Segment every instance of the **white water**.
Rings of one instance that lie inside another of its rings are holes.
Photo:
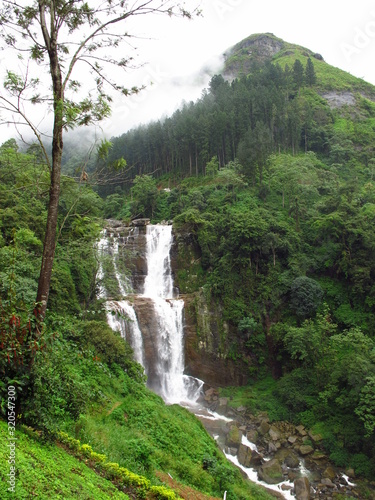
[[[184,335],[183,316],[184,302],[178,298],[178,294],[174,287],[171,265],[170,253],[173,241],[172,226],[168,225],[147,225],[146,230],[146,252],[147,270],[142,297],[148,298],[153,305],[157,323],[156,327],[158,334],[156,340],[154,366],[152,377],[148,384],[169,404],[176,403],[194,405],[200,394],[203,382],[198,379],[184,375]],[[148,369],[144,354],[144,344],[136,313],[131,302],[124,298],[132,292],[130,280],[121,274],[118,269],[117,263],[119,256],[119,238],[109,240],[104,233],[98,244],[98,252],[111,255],[115,274],[122,300],[116,301],[108,301],[106,305],[107,313],[107,320],[112,329],[120,332],[123,337],[127,339],[134,351],[134,358],[144,367],[147,375]],[[103,298],[108,298],[105,289],[101,286],[98,295]],[[125,246],[130,237],[138,234],[138,228],[136,234],[133,229],[125,241]],[[98,276],[102,281],[104,271],[100,265]]]
[[[131,303],[125,300],[119,301],[111,301],[107,303],[107,322],[112,329],[120,332],[123,337],[129,342],[134,352],[134,359],[144,367],[144,353],[142,333],[141,333],[135,311]]]
[[[174,288],[170,257],[170,252],[173,240],[172,233],[172,225],[149,225],[146,229],[147,248],[146,252],[147,266],[147,275],[145,279],[143,296],[152,299],[157,319],[158,339],[156,367],[156,371],[159,381],[159,393],[167,403],[174,403],[195,402],[199,395],[202,383],[196,379],[184,375],[184,350],[183,317],[184,301],[175,297],[176,293]]]

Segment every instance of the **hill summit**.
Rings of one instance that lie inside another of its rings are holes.
[[[263,33],[261,34],[253,34],[238,43],[231,48],[224,55],[225,61],[224,74],[227,78],[231,76],[236,77],[248,74],[251,68],[254,63],[263,63],[267,61],[271,61],[274,57],[281,54],[285,56],[295,54],[299,52],[306,57],[311,57],[323,61],[322,55],[300,46],[286,42],[280,38],[271,33]]]

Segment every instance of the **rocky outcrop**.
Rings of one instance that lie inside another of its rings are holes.
[[[223,321],[220,306],[212,302],[208,302],[202,291],[194,294],[181,295],[185,305],[185,326],[184,330],[185,352],[185,373],[203,380],[208,384],[216,386],[241,385],[245,384],[247,380],[244,374],[248,371],[244,363],[228,358],[228,345],[231,340],[231,333],[227,324]]]
[[[243,40],[230,49],[228,53],[224,55],[225,59],[225,66],[223,74],[228,79],[248,74],[254,62],[263,62],[273,57],[285,47],[285,42],[282,40],[276,37],[271,33],[265,33],[263,34],[255,34]]]
[[[123,267],[131,272],[131,280],[133,291],[138,294],[143,292],[144,279],[147,274],[146,247],[146,224],[130,226],[120,221],[107,219],[105,229],[107,237],[115,239],[118,245],[118,251]]]

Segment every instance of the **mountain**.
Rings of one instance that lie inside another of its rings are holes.
[[[227,79],[231,79],[249,75],[255,66],[269,62],[280,65],[284,69],[287,64],[291,69],[296,59],[300,60],[305,65],[308,58],[313,61],[317,77],[317,88],[321,91],[339,91],[359,92],[370,99],[375,100],[375,90],[374,86],[359,78],[355,77],[340,69],[332,66],[325,62],[323,56],[307,48],[287,42],[270,33],[254,34],[241,41],[231,48],[224,54],[225,63],[222,73]]]

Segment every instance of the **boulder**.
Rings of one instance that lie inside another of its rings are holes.
[[[354,479],[355,477],[355,473],[354,469],[347,469],[345,472],[345,473],[350,479]]]
[[[222,415],[226,415],[228,409],[228,405],[229,399],[224,397],[220,397],[222,398],[219,398],[217,407],[216,408],[216,412]]]
[[[248,431],[246,435],[247,439],[252,443],[256,443],[258,439],[259,435],[257,431],[254,429],[252,429]]]
[[[272,459],[261,466],[258,471],[258,475],[259,479],[269,484],[278,484],[284,480],[283,474],[280,462],[276,459]]]
[[[278,441],[280,439],[281,435],[279,431],[273,426],[271,426],[271,428],[269,430],[269,434],[273,442],[274,441]]]
[[[263,458],[261,454],[254,450],[252,450],[251,457],[250,466],[253,467],[257,467],[261,466],[263,462]]]
[[[300,462],[299,458],[297,454],[293,449],[287,448],[282,448],[276,452],[275,458],[281,463],[284,464],[289,468],[296,469],[299,467]]]
[[[295,479],[294,484],[294,489],[295,495],[297,500],[310,500],[310,485],[309,480],[305,477],[301,478],[299,478]]]
[[[296,453],[292,451],[290,451],[290,452],[285,458],[285,464],[290,468],[291,468],[295,469],[299,467],[300,463],[300,461]]]
[[[136,227],[140,227],[148,225],[150,223],[150,219],[146,218],[143,218],[139,219],[134,219],[131,223],[132,225]]]
[[[336,476],[336,472],[332,466],[329,466],[323,471],[322,476],[324,478],[328,478],[332,481],[334,480]]]
[[[263,420],[262,420],[258,429],[258,432],[262,435],[264,435],[269,432],[270,428],[270,426],[267,420],[265,419]]]
[[[239,444],[238,455],[238,460],[240,464],[247,468],[251,467],[252,454],[252,450],[247,446],[243,444]]]
[[[229,447],[238,449],[241,443],[242,435],[241,431],[239,430],[237,426],[233,425],[232,425],[226,437],[225,445]]]
[[[331,488],[335,488],[335,484],[330,480],[332,479],[326,478],[322,478],[321,480],[321,484],[322,484],[327,487]]]
[[[277,448],[275,444],[276,443],[270,442],[268,444],[268,453],[270,453],[271,454],[276,452],[278,448]]]
[[[303,455],[307,455],[313,452],[314,450],[315,449],[311,446],[309,445],[302,445],[299,449],[300,453]]]
[[[307,433],[303,425],[298,425],[300,426],[296,426],[296,429],[298,433],[301,437],[303,437],[307,435]]]

